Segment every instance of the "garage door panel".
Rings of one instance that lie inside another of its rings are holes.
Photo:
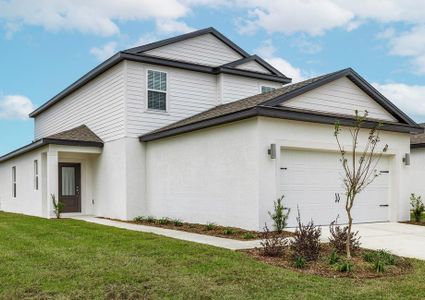
[[[280,191],[284,196],[284,206],[292,209],[288,222],[289,226],[296,226],[297,206],[299,206],[303,222],[307,222],[312,218],[317,225],[327,225],[339,215],[339,223],[347,223],[345,208],[345,199],[342,170],[339,153],[333,152],[290,150],[283,150],[281,154],[281,167],[279,179]],[[375,179],[373,183],[357,196],[353,209],[354,222],[388,221],[389,210],[387,206],[389,197],[389,160],[384,156],[376,169],[386,171]],[[340,201],[336,203],[338,196]]]

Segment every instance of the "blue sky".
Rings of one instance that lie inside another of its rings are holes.
[[[33,120],[26,117],[29,111],[45,102],[116,51],[198,29],[213,26],[250,53],[259,54],[288,76],[298,81],[310,77],[348,67],[352,67],[419,123],[425,121],[425,2],[414,0],[401,1],[287,0],[274,1],[244,0],[213,1],[207,0],[127,0],[123,1],[101,0],[50,1],[0,0],[0,132],[2,139],[0,146],[0,155],[33,141]]]

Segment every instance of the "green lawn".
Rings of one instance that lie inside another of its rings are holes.
[[[370,280],[336,279],[305,275],[271,266],[256,261],[241,253],[135,232],[101,226],[73,220],[49,220],[12,214],[0,213],[0,298],[12,299],[19,298],[60,298],[117,299],[138,298],[207,299],[218,298],[243,299],[328,299],[345,297],[347,299],[425,299],[425,262],[413,261],[415,272],[409,276]]]

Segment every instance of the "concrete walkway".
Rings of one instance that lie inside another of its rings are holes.
[[[98,218],[91,216],[77,216],[71,218],[73,219],[114,227],[135,231],[150,233],[186,241],[194,242],[234,250],[248,249],[258,247],[260,246],[260,240],[243,241],[231,239],[217,237],[175,230],[161,228],[152,226],[148,226],[135,224]]]

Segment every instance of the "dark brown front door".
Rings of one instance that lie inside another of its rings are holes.
[[[64,204],[63,212],[67,213],[74,212],[81,212],[81,169],[80,164],[76,163],[59,163],[59,201]]]

